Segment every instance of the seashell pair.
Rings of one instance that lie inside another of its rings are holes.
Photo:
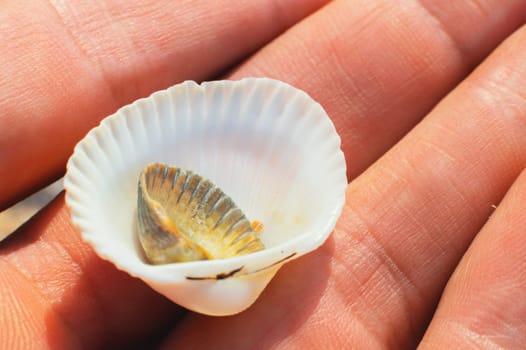
[[[238,81],[218,81],[199,84],[188,81],[134,102],[106,118],[78,143],[68,163],[65,180],[66,198],[75,225],[80,229],[83,239],[90,244],[98,255],[133,276],[140,278],[155,290],[188,309],[210,315],[228,315],[238,313],[251,305],[283,264],[317,248],[328,238],[343,207],[347,182],[344,156],[340,149],[340,140],[332,123],[322,108],[305,93],[282,82],[264,78],[248,78]],[[259,234],[260,224],[252,225],[249,219],[262,221],[264,228]]]

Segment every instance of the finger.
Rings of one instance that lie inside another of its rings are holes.
[[[5,331],[0,331],[0,348],[12,348],[25,347],[23,343],[55,349],[62,348],[66,349],[83,348],[95,349],[120,347],[139,344],[153,335],[161,333],[180,316],[181,310],[142,283],[97,257],[81,239],[76,229],[71,226],[68,213],[64,208],[64,199],[62,195],[31,221],[2,243],[0,254],[0,326]]]
[[[422,348],[451,348],[470,347],[480,349],[522,349],[526,343],[526,266],[524,258],[524,248],[526,244],[526,217],[524,213],[524,203],[526,203],[526,170],[518,179],[472,244],[449,281],[438,308],[422,342]]]
[[[401,2],[356,0],[333,3],[317,16],[298,26],[254,56],[234,74],[234,78],[257,75],[275,77],[301,87],[322,104],[332,118],[342,138],[342,145],[348,165],[348,175],[351,180],[364,170],[407,132],[490,51],[526,19],[526,7],[523,1],[509,1],[504,4],[497,0],[455,2],[451,4],[433,1],[407,1]]]
[[[21,2],[13,1],[3,4],[0,14],[2,44],[0,50],[0,179],[4,185],[0,186],[0,210],[63,172],[66,160],[76,142],[103,117],[128,102],[185,79],[201,80],[223,70],[259,47],[320,6],[325,0],[195,1],[178,2],[138,0],[129,2],[71,2],[55,1]]]
[[[219,319],[195,315],[186,317],[166,343],[167,349],[174,345],[204,347],[214,344],[232,348],[263,347],[302,347],[369,348],[377,346],[400,348],[416,343],[423,332],[421,323],[426,321],[448,275],[489,209],[492,198],[498,198],[521,166],[522,160],[517,157],[522,147],[520,130],[512,125],[513,139],[499,139],[499,128],[493,124],[500,103],[484,106],[473,96],[466,100],[468,88],[433,112],[432,116],[388,156],[358,179],[348,190],[348,201],[331,240],[323,248],[284,267],[256,304],[240,315]],[[519,8],[511,6],[501,22],[486,20],[483,12],[459,9],[441,22],[447,31],[456,33],[456,42],[471,47],[459,53],[451,42],[446,40],[422,41],[410,50],[403,40],[371,50],[369,32],[382,37],[393,18],[409,18],[398,27],[400,36],[386,35],[382,42],[404,38],[413,28],[405,24],[422,12],[404,12],[397,6],[372,13],[364,12],[369,7],[347,7],[348,2],[335,2],[306,20],[257,54],[236,72],[235,76],[273,73],[278,77],[306,89],[328,109],[344,138],[351,132],[361,138],[367,147],[381,149],[390,143],[369,139],[373,125],[391,141],[395,138],[382,131],[381,123],[388,123],[400,135],[427,108],[465,72],[464,62],[476,60],[489,49],[488,43],[503,36],[511,27],[508,21],[519,20],[512,14]],[[485,163],[478,160],[488,156],[496,168],[483,176],[499,178],[486,192],[487,198],[475,198],[479,206],[483,199],[489,201],[471,216],[469,206],[449,184],[475,179]],[[463,127],[458,133],[465,134],[464,144],[445,132],[435,133],[433,142],[441,144],[448,140],[453,161],[421,140],[442,122],[453,132],[457,124]],[[328,54],[335,41],[351,48],[339,54],[348,65],[346,76],[338,68],[336,58]],[[347,142],[345,146],[352,174],[359,173],[368,162],[357,165],[353,158],[359,154]],[[432,66],[432,61],[424,61],[430,49],[437,58],[434,69],[426,70],[404,62],[422,61]],[[372,71],[378,82],[392,85],[392,95],[375,93],[380,89],[371,82]],[[367,48],[374,64],[367,61],[353,62],[353,53]],[[483,39],[468,26],[458,24],[472,21],[487,24],[480,32],[488,35]],[[487,141],[493,144],[475,153],[473,143],[487,135],[494,135]],[[329,23],[334,33],[317,34],[312,40],[313,28],[323,28],[322,23]],[[435,33],[436,27],[427,32],[424,23],[431,18],[421,13],[419,33]],[[500,56],[486,64],[495,69],[507,61]],[[350,113],[353,103],[363,105],[363,114]],[[278,64],[283,57],[294,61],[281,71]],[[509,173],[502,175],[505,156],[516,160],[506,165]],[[478,72],[478,81],[483,82],[491,68]],[[304,41],[312,46],[308,54],[299,48]],[[347,119],[352,123],[362,123],[355,128],[344,129]],[[363,41],[354,31],[357,24],[363,34]],[[405,49],[405,60],[392,59],[404,54],[398,47]],[[405,88],[401,97],[395,82]],[[484,122],[479,127],[473,121],[476,117]],[[370,18],[365,29],[361,18]],[[356,92],[369,97],[350,97]],[[445,165],[437,170],[434,161]],[[311,80],[322,87],[317,90]],[[463,58],[451,54],[451,49]],[[496,151],[487,156],[488,149]],[[412,120],[403,125],[406,117]],[[457,231],[461,240],[455,240]],[[204,332],[210,337],[200,337]]]
[[[345,259],[352,275],[357,275],[365,284],[366,292],[348,301],[360,315],[370,312],[367,317],[350,318],[367,329],[385,344],[401,347],[414,345],[421,335],[447,280],[475,235],[486,220],[494,203],[498,203],[515,178],[526,165],[526,100],[521,93],[526,80],[525,52],[526,28],[522,28],[502,45],[493,55],[450,95],[414,130],[361,177],[351,184],[348,191],[349,239],[364,242],[371,255],[362,262]],[[371,264],[374,268],[373,278],[365,271],[371,271]]]

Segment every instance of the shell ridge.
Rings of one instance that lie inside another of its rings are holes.
[[[176,205],[178,205],[186,189],[188,181],[189,176],[190,176],[189,172],[184,171],[182,175],[184,176],[183,185],[182,183],[181,189],[179,193],[177,198]]]
[[[85,168],[80,164],[77,164],[77,160],[74,161],[70,163],[72,164],[68,164],[68,169],[69,167],[72,171],[73,168],[80,170],[78,171],[73,173],[73,175],[68,178],[64,179],[64,183],[65,189],[68,184],[69,184],[73,185],[78,188],[81,188],[81,184],[83,183],[91,187],[93,185],[92,181],[88,175],[87,176],[87,171],[81,171]]]
[[[149,135],[146,131],[150,129],[148,126],[147,120],[148,120],[147,116],[139,112],[141,111],[138,106],[141,101],[137,101],[136,108],[131,108],[127,110],[127,117],[130,121],[132,119],[137,121],[134,123],[130,123],[131,127],[135,126],[135,130],[134,134],[139,138],[136,142],[137,142],[135,148],[139,150],[143,149],[147,149],[151,147],[152,143],[150,142]]]
[[[212,215],[217,209],[217,208],[225,198],[222,194],[219,194],[218,198],[217,199],[212,206],[208,211],[206,214],[207,214],[206,218],[210,218]],[[219,191],[216,187],[216,192],[220,192]]]
[[[107,127],[108,126],[111,137],[110,137],[113,142],[113,146],[112,149],[117,153],[116,157],[118,161],[120,166],[122,167],[124,158],[122,149],[121,144],[123,141],[120,133],[118,133],[119,127],[118,129],[117,123],[121,122],[122,123],[121,119],[116,119],[115,122],[111,123],[106,123]],[[125,134],[129,135],[128,131]]]
[[[236,253],[238,255],[239,255],[246,251],[246,252],[250,253],[251,251],[251,249],[254,245],[254,248],[257,248],[257,246],[256,246],[258,242],[254,240],[251,241],[237,250]]]
[[[162,93],[164,94],[159,94],[148,100],[150,102],[143,107],[151,107],[152,111],[151,115],[152,123],[156,124],[157,137],[154,139],[160,144],[164,144],[163,139],[164,139],[163,130],[161,126],[161,121],[162,115],[161,110],[163,105],[163,101],[166,97],[166,92]],[[148,108],[143,108],[146,109]],[[163,151],[164,154],[164,150]]]
[[[204,220],[204,201],[205,197],[209,192],[212,185],[210,182],[201,179],[201,181],[196,189],[196,193],[191,203],[192,217],[196,217],[200,220]]]
[[[173,190],[176,183],[180,175],[181,171],[178,167],[177,169],[174,173],[173,178],[171,182],[171,190]]]
[[[241,216],[226,230],[224,234],[224,237],[226,237],[231,233],[240,225],[244,222],[246,221],[244,220],[248,221],[244,215]]]
[[[194,174],[192,177],[192,181],[194,179],[196,179],[197,183],[195,183],[195,187],[194,187],[188,200],[189,205],[195,198],[199,190],[199,188],[202,182],[202,178],[198,175]]]
[[[117,112],[118,119],[116,120],[122,122],[123,128],[127,131],[124,133],[127,141],[127,146],[121,144],[121,148],[123,153],[127,156],[133,158],[136,162],[137,158],[136,152],[130,152],[130,150],[135,150],[135,144],[133,140],[132,130],[133,130],[131,125],[132,123],[130,116],[127,115],[120,111]]]
[[[234,245],[245,238],[245,237],[249,237],[251,234],[255,234],[255,232],[250,226],[248,229],[242,232],[233,240],[232,240],[230,244],[233,245]]]
[[[220,226],[221,229],[223,229],[223,237],[225,240],[231,231],[229,231],[230,228],[241,219],[246,219],[245,215],[243,213],[239,208],[234,205],[229,211]]]
[[[159,186],[160,187],[162,187],[168,176],[169,169],[168,167],[164,167],[164,170],[162,176],[161,182]]]
[[[158,178],[159,166],[156,164],[154,167],[153,175],[149,175],[149,173],[146,173],[147,183],[149,179],[149,182],[151,182],[146,184],[154,189],[156,187],[156,183]]]
[[[204,211],[205,206],[206,208],[206,203],[208,200],[210,196],[212,191],[215,189],[212,183],[209,183],[209,185],[206,192],[204,193],[202,197],[199,201],[198,207],[199,209]]]
[[[228,203],[229,205],[226,211],[222,213],[218,220],[216,222],[213,228],[211,229],[215,230],[219,228],[219,227],[226,219],[231,212],[232,211],[236,209],[229,203]]]

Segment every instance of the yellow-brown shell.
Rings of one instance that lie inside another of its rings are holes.
[[[149,263],[160,264],[189,261],[227,258],[255,252],[265,248],[250,222],[229,196],[210,181],[191,171],[165,165],[157,163],[148,166],[141,172],[138,185],[138,226],[139,240]]]

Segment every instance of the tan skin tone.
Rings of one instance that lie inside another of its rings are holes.
[[[479,348],[523,348],[526,343],[526,218],[523,207],[526,202],[526,63],[526,1],[487,0],[447,2],[426,0],[385,1],[351,0],[323,4],[323,0],[253,1],[166,1],[113,1],[76,3],[53,1],[6,1],[0,10],[0,206],[4,208],[63,173],[65,164],[74,144],[102,118],[128,102],[186,79],[205,80],[221,77],[268,76],[284,80],[307,91],[326,108],[341,135],[349,169],[348,199],[333,235],[322,248],[284,267],[251,309],[233,317],[214,318],[186,312],[95,255],[72,227],[62,194],[0,246],[0,349],[32,345],[37,348],[111,348],[116,346],[244,349],[249,348],[458,348],[466,345]]]

